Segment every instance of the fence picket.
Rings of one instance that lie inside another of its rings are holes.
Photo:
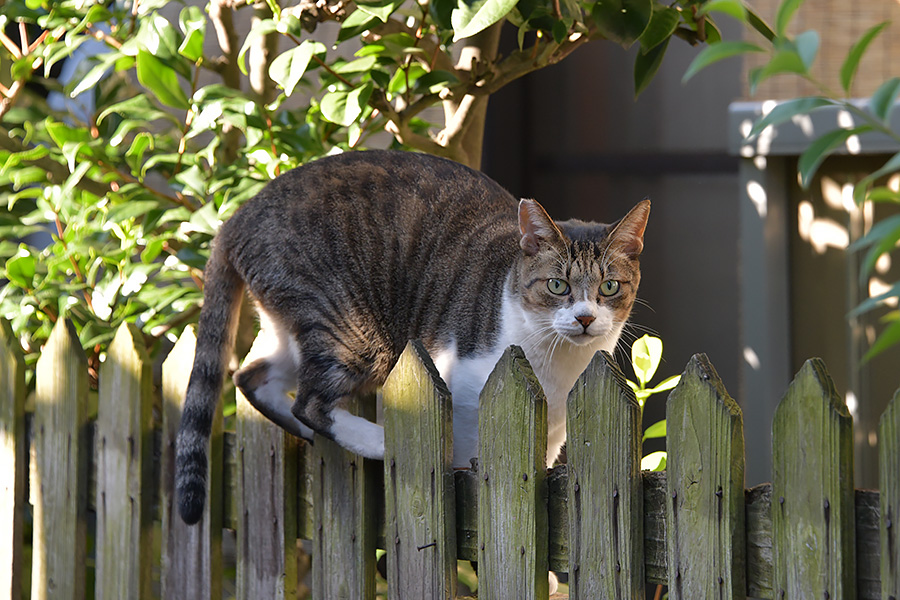
[[[852,436],[852,420],[821,360],[812,358],[804,364],[776,411],[773,426],[773,494],[774,590],[776,598],[839,598],[849,600],[856,598],[855,542]]]
[[[98,599],[147,598],[151,597],[151,578],[152,524],[150,488],[152,449],[151,429],[152,413],[152,367],[139,329],[131,324],[123,324],[117,331],[100,374],[95,447],[97,467],[96,512],[97,524],[96,595]]]
[[[452,435],[452,410],[449,392],[421,342],[409,342],[383,387],[385,442],[384,477],[385,483],[385,533],[387,556],[389,598],[456,598],[456,538]]]
[[[189,598],[193,600],[221,599],[222,581],[222,436],[223,422],[221,401],[216,411],[211,432],[207,471],[207,498],[202,519],[196,525],[188,526],[182,520],[175,506],[176,497],[174,484],[175,464],[175,444],[196,344],[196,338],[192,328],[186,328],[163,364],[162,373],[163,410],[162,531],[162,598]]]
[[[882,599],[895,600],[900,598],[900,523],[900,390],[898,390],[880,420],[878,435],[880,480],[880,504],[881,590]]]
[[[25,490],[26,474],[25,401],[25,364],[19,344],[8,322],[0,318],[0,472],[5,474],[0,481],[0,598],[9,598],[16,600],[22,596],[23,518],[26,508]]]
[[[374,579],[375,569],[376,529],[375,474],[382,466],[345,450],[327,438],[317,435],[314,442],[313,465],[315,471],[312,495],[314,499],[313,513],[314,517],[312,572],[313,587],[312,596],[314,600],[351,599],[374,599],[375,589]],[[351,399],[346,407],[349,411],[372,418],[374,406],[370,399]]]
[[[87,521],[87,503],[90,451],[88,433],[88,395],[87,364],[74,325],[61,317],[54,327],[38,361],[36,379],[34,427],[34,460],[31,476],[34,511],[34,523],[32,581],[32,599],[59,598],[81,599],[85,597],[86,570],[85,565]]]
[[[237,554],[236,593],[238,600],[254,600],[264,598],[292,599],[298,596],[297,548],[297,501],[298,466],[301,462],[299,441],[263,416],[237,390],[236,441],[238,458],[237,473],[238,482],[234,492],[238,524],[236,528]]]
[[[548,528],[546,475],[547,403],[541,387],[521,349],[513,346],[505,351],[487,381],[481,394],[478,429],[480,442],[479,461],[478,527],[481,556],[479,563],[479,598],[548,598]]]
[[[695,355],[689,362],[679,384],[670,394],[667,404],[667,481],[669,500],[667,507],[667,541],[669,596],[674,599],[713,598],[744,598],[746,593],[745,555],[744,448],[741,412],[735,401],[729,396],[715,370],[704,355]]]
[[[567,414],[567,447],[569,538],[569,587],[571,598],[644,598],[643,505],[640,464],[641,440],[641,410],[623,375],[610,356],[605,352],[596,355],[569,395]]]

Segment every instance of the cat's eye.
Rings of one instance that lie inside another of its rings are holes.
[[[616,294],[619,290],[620,286],[619,282],[615,280],[608,280],[603,282],[600,286],[600,291],[601,295],[606,296],[612,296]]]
[[[550,292],[556,295],[566,295],[569,291],[569,285],[566,281],[559,279],[549,279],[547,283],[548,288]]]

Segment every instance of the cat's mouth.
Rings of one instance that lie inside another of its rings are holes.
[[[583,331],[578,333],[568,333],[564,334],[566,339],[572,343],[581,346],[589,344],[596,340],[597,336]]]

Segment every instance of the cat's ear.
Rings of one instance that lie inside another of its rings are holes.
[[[629,213],[613,226],[609,235],[612,246],[617,248],[632,259],[638,258],[643,249],[643,238],[650,211],[650,199],[645,199],[636,205]]]
[[[543,245],[556,245],[565,243],[565,238],[557,226],[538,202],[528,199],[522,199],[519,204],[518,211],[518,219],[521,236],[520,245],[526,255],[531,256],[537,254]]]

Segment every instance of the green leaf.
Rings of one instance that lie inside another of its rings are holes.
[[[643,388],[651,380],[657,369],[661,359],[663,347],[662,341],[658,338],[647,335],[644,335],[633,343],[631,354],[632,365],[636,375]]]
[[[740,41],[723,41],[706,47],[696,56],[689,66],[682,79],[682,82],[686,82],[701,70],[715,63],[724,59],[753,52],[763,52],[762,48],[752,43]]]
[[[846,143],[849,138],[872,130],[872,126],[862,126],[849,129],[839,129],[826,133],[810,143],[799,159],[798,165],[801,187],[807,189],[812,178],[823,161],[838,148]]]
[[[652,0],[599,0],[592,8],[591,15],[601,34],[608,39],[627,48],[640,38],[651,22],[653,11]]]
[[[769,126],[777,126],[799,115],[804,115],[824,107],[839,105],[839,102],[823,97],[804,97],[779,103],[766,115],[759,119],[748,134],[746,140],[751,140],[757,136],[765,129]]]
[[[807,70],[811,69],[817,54],[820,42],[819,35],[816,31],[808,30],[798,35],[794,40],[794,46],[803,63]]]
[[[776,16],[776,26],[775,30],[778,37],[784,37],[791,20],[798,9],[803,2],[803,0],[783,0],[783,2],[779,5]]]
[[[863,178],[855,185],[854,194],[854,200],[858,203],[863,201],[865,192],[870,184],[883,176],[892,174],[900,170],[900,152],[894,155],[883,165],[879,169]]]
[[[642,441],[649,439],[661,438],[666,436],[666,420],[664,419],[657,422],[648,427],[644,432]]]
[[[355,10],[341,23],[341,27],[338,36],[338,43],[356,37],[361,33],[378,25],[379,19],[361,10]]]
[[[900,282],[894,284],[891,288],[881,294],[868,298],[862,302],[847,314],[848,319],[857,317],[876,308],[883,306],[884,301],[892,298],[900,296]]]
[[[674,388],[680,381],[682,375],[675,375],[666,379],[658,385],[648,391],[653,394],[669,390]]]
[[[451,14],[451,23],[454,30],[453,42],[473,36],[503,19],[517,4],[517,0],[460,0]]]
[[[895,228],[900,228],[900,215],[892,215],[878,221],[863,237],[855,241],[848,247],[848,251],[853,252],[866,248],[878,243],[887,236],[891,235]]]
[[[414,93],[429,94],[437,93],[441,90],[459,83],[458,79],[452,72],[441,70],[436,70],[424,74],[415,81],[413,88]]]
[[[203,56],[203,46],[205,35],[206,20],[202,11],[196,6],[188,6],[181,10],[179,21],[181,29],[184,34],[184,38],[178,49],[178,53],[194,63]]]
[[[745,7],[747,14],[747,23],[769,41],[773,42],[777,36],[768,24],[751,9]]]
[[[900,320],[896,320],[883,331],[878,337],[875,342],[864,356],[861,362],[866,363],[876,356],[892,346],[900,343]]]
[[[769,62],[761,67],[751,70],[749,75],[750,83],[750,94],[755,94],[757,87],[765,80],[775,75],[786,73],[793,73],[803,75],[808,75],[808,68],[803,58],[795,48],[790,48],[779,51],[771,58]]]
[[[698,11],[696,16],[701,16],[713,12],[723,13],[735,18],[743,22],[747,20],[747,10],[740,0],[712,0],[702,5]]]
[[[652,471],[663,471],[666,469],[667,455],[665,451],[660,451],[656,452],[653,452],[642,458],[641,463],[641,470]]]
[[[379,19],[382,23],[386,23],[388,19],[402,4],[402,0],[379,0],[374,2],[370,1],[361,1],[357,2],[358,9],[370,15]]]
[[[306,40],[298,46],[281,54],[272,61],[269,68],[269,75],[285,92],[287,96],[291,96],[297,84],[303,76],[313,55],[326,50],[323,44],[310,40]]]
[[[894,190],[884,186],[879,186],[869,191],[866,197],[866,201],[877,202],[885,202],[900,203],[900,192]]]
[[[186,110],[190,106],[187,96],[180,86],[178,78],[174,70],[148,52],[140,50],[137,56],[137,76],[140,83],[148,89],[164,104],[171,107]]]
[[[875,244],[869,250],[864,261],[861,271],[861,275],[865,276],[871,273],[881,255],[888,253],[894,249],[900,241],[900,223],[897,223],[893,229],[886,234]]]
[[[848,95],[859,65],[861,59],[871,42],[891,23],[889,22],[883,22],[867,30],[863,35],[851,48],[840,70],[840,78],[843,89]]]
[[[657,45],[647,52],[638,54],[635,59],[634,70],[634,75],[635,97],[639,96],[647,87],[658,72],[669,43],[669,39],[667,39],[661,44]]]
[[[248,34],[238,55],[238,64],[239,68],[244,75],[249,75],[245,63],[245,56],[257,38],[277,31],[277,23],[271,19],[265,19],[254,25]]]
[[[358,119],[366,105],[374,87],[371,81],[349,91],[340,91],[332,92],[323,97],[320,106],[324,117],[329,121],[346,127]]]
[[[638,40],[641,46],[642,53],[646,54],[651,50],[663,43],[669,40],[676,29],[681,19],[679,11],[668,7],[657,7],[653,12],[651,20]]]
[[[90,69],[84,77],[80,79],[75,87],[69,94],[70,98],[74,98],[85,91],[92,88],[99,80],[105,76],[107,72],[112,66],[121,56],[117,51],[100,57],[100,62]]]
[[[34,278],[36,271],[35,260],[26,247],[22,244],[18,253],[6,262],[4,277],[22,288],[28,290],[34,288]]]
[[[874,115],[883,122],[888,122],[895,103],[900,92],[900,77],[894,77],[883,83],[871,97],[869,104],[870,109]]]

